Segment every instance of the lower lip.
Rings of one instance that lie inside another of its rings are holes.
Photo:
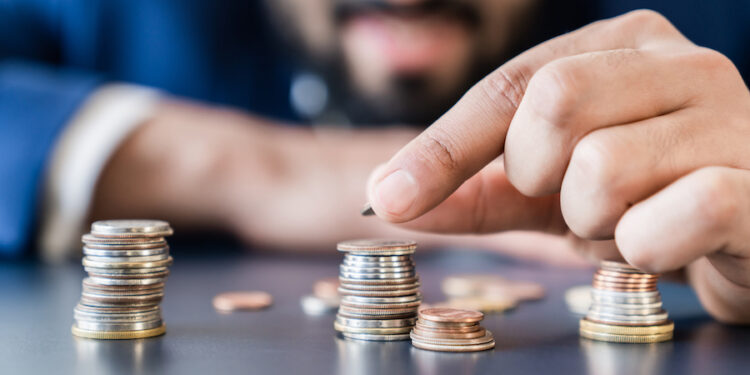
[[[405,72],[412,71],[422,71],[429,68],[456,53],[468,44],[469,33],[466,27],[460,22],[442,17],[429,16],[419,17],[402,17],[372,14],[366,14],[353,17],[344,24],[342,31],[343,37],[348,40],[349,47],[359,49],[374,59],[380,60],[389,70]]]

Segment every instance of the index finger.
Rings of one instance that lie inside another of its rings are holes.
[[[552,39],[529,50],[509,61],[474,85],[453,107],[422,133],[403,148],[382,168],[375,171],[368,186],[368,197],[374,211],[381,217],[393,222],[405,222],[420,216],[433,208],[445,199],[465,181],[502,153],[509,124],[522,99],[527,86],[535,72],[551,61],[562,57],[600,50],[640,47],[646,42],[642,35],[664,35],[677,32],[662,16],[650,11],[637,11],[609,20],[596,22],[571,33]]]

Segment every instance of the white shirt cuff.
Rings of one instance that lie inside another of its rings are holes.
[[[98,178],[109,159],[119,146],[134,129],[152,116],[160,96],[158,91],[144,87],[125,84],[108,84],[100,88],[90,96],[66,126],[53,151],[46,176],[39,243],[42,259],[49,261],[59,261],[65,259],[67,254],[80,254],[80,237],[84,231],[90,204]]]

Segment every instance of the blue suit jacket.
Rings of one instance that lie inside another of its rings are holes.
[[[12,256],[22,254],[32,243],[44,168],[55,140],[63,126],[88,94],[100,84],[108,80],[125,81],[160,88],[172,94],[243,108],[266,116],[295,119],[287,98],[292,66],[285,58],[269,28],[259,1],[230,0],[0,0],[0,255]],[[741,70],[747,73],[750,54],[750,2],[733,0],[705,2],[698,0],[668,1],[614,0],[610,1],[592,1],[587,7],[590,20],[621,14],[631,9],[649,7],[665,14],[690,38],[697,43],[719,50],[734,60]],[[580,8],[569,10],[572,22],[561,29],[548,30],[549,35],[581,26]],[[556,13],[563,21],[567,14]]]

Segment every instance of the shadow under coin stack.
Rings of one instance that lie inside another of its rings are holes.
[[[339,282],[340,304],[334,327],[338,331],[346,338],[373,341],[385,341],[408,340],[410,331],[415,324],[421,297],[419,290],[419,281],[412,256],[416,249],[416,243],[412,241],[382,240],[357,240],[338,243],[337,250],[346,253],[340,268]]]
[[[484,316],[480,311],[449,308],[428,308],[420,311],[418,320],[415,327],[411,333],[412,345],[417,348],[427,350],[449,352],[472,352],[488,350],[495,347],[494,337],[491,333],[479,325]]]
[[[171,235],[173,231],[167,222],[152,220],[109,220],[92,223],[91,233],[83,236],[83,266],[88,275],[84,280],[81,299],[74,311],[74,324],[71,331],[75,336],[97,339],[133,339],[157,336],[165,333],[165,326],[162,320],[160,304],[164,294],[164,282],[169,272],[168,267],[173,263],[165,237]]]
[[[668,313],[662,309],[662,303],[660,294],[657,288],[658,275],[645,273],[627,264],[609,261],[602,261],[599,270],[594,274],[591,304],[587,314],[580,322],[580,336],[587,338],[602,341],[625,343],[651,343],[669,340],[673,337],[674,324],[668,319]]]

